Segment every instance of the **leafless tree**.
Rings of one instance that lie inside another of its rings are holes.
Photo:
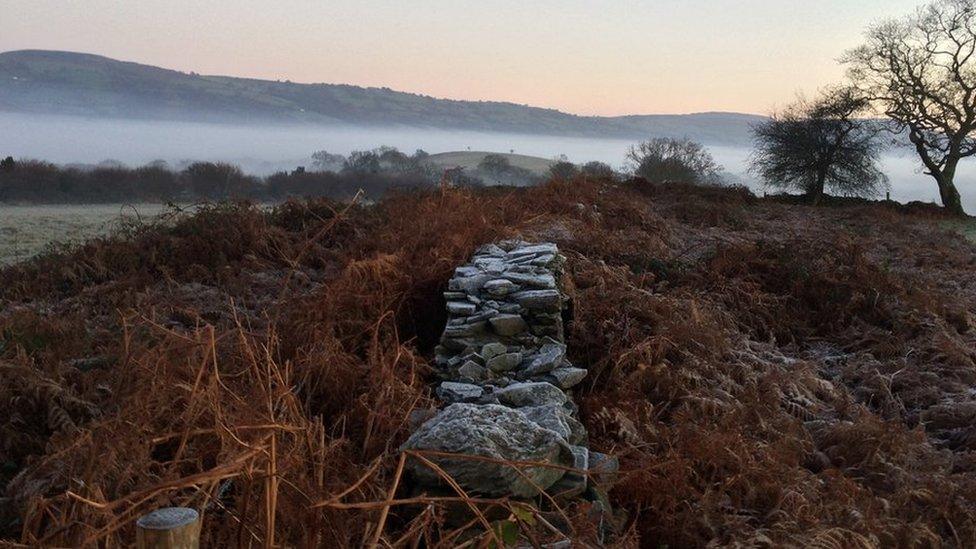
[[[825,92],[821,98],[811,103],[803,100],[753,127],[755,149],[752,155],[750,170],[762,177],[767,186],[803,191],[815,205],[819,203],[826,189],[848,196],[864,196],[877,195],[887,186],[887,178],[876,165],[885,144],[878,138],[881,131],[879,122],[857,118],[868,103],[851,89],[836,89]]]
[[[656,182],[711,183],[719,181],[722,168],[715,161],[707,149],[702,145],[689,139],[663,138],[654,138],[631,147],[627,155],[629,166],[635,175]]]
[[[929,175],[936,179],[944,208],[962,216],[963,208],[954,180],[959,161],[976,153],[976,141],[972,138],[976,122],[976,0],[936,0],[905,19],[884,21],[868,29],[865,45],[847,52],[843,60],[848,65],[851,80],[877,107],[895,122],[895,131],[906,132]]]

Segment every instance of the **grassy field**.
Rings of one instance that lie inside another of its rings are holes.
[[[430,155],[429,160],[441,168],[461,167],[467,170],[474,170],[485,157],[490,154],[499,154],[504,157],[514,166],[526,169],[538,175],[545,175],[552,163],[552,160],[532,156],[516,154],[505,154],[480,151],[457,151]]]
[[[55,243],[75,243],[97,236],[106,234],[123,222],[154,217],[164,211],[166,207],[158,204],[138,204],[134,205],[112,204],[97,205],[36,205],[22,206],[0,205],[0,265],[9,264],[29,258]]]

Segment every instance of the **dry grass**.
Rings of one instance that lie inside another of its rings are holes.
[[[940,227],[938,218],[869,205],[818,209],[759,200],[739,191],[581,180],[530,189],[451,190],[397,195],[368,208],[323,202],[289,203],[269,213],[246,205],[225,205],[0,271],[0,368],[6,381],[0,389],[1,486],[0,527],[6,539],[30,545],[109,545],[133,540],[133,519],[155,506],[179,504],[205,509],[204,541],[209,545],[478,545],[516,530],[529,543],[556,538],[555,526],[569,521],[582,541],[596,536],[584,507],[560,509],[545,501],[533,507],[461,493],[420,496],[410,493],[397,448],[409,432],[408,412],[431,406],[427,362],[445,321],[441,294],[452,270],[480,244],[515,235],[556,241],[568,257],[575,302],[570,345],[573,361],[591,369],[579,399],[593,448],[621,456],[624,476],[610,497],[627,515],[617,545],[867,547],[973,546],[976,542],[976,331],[971,311],[976,310],[976,247]],[[473,505],[466,529],[446,519]]]

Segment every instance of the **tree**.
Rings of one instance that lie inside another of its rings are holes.
[[[976,154],[976,142],[972,138],[976,121],[976,0],[936,0],[905,19],[881,21],[867,31],[865,44],[847,53],[842,60],[848,65],[850,78],[878,109],[894,121],[895,131],[906,133],[928,174],[936,180],[944,208],[960,216],[964,214],[959,193],[954,182],[959,160]]]
[[[578,166],[566,160],[557,160],[549,167],[549,178],[556,180],[569,180],[579,175],[580,171]]]
[[[12,155],[0,160],[0,171],[12,171],[16,167],[16,163]]]
[[[380,159],[378,154],[373,151],[353,151],[345,162],[343,168],[343,172],[357,174],[375,174],[381,171]]]
[[[654,138],[631,147],[627,156],[631,168],[635,175],[656,182],[710,183],[718,181],[721,168],[714,160],[710,153],[700,144],[689,139],[663,138]]]
[[[324,150],[320,150],[312,154],[312,166],[316,171],[331,172],[337,172],[342,169],[346,161],[345,157],[339,154],[330,153]]]
[[[881,129],[878,123],[855,118],[867,107],[867,100],[858,96],[851,88],[829,91],[813,104],[802,101],[752,128],[755,146],[751,161],[751,170],[761,176],[768,186],[802,190],[815,205],[820,202],[826,188],[847,196],[877,195],[887,184],[887,178],[876,165],[884,147],[879,137]]]
[[[616,176],[614,169],[608,164],[597,161],[592,161],[583,165],[581,169],[582,174],[589,177],[611,179]]]

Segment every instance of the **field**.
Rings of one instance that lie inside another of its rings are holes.
[[[0,205],[0,265],[8,264],[27,259],[55,244],[76,244],[88,239],[108,234],[124,223],[141,220],[150,220],[165,210],[164,206],[156,204],[138,204],[134,205],[108,204],[104,205],[56,205],[22,206]]]
[[[488,536],[478,522],[451,521],[452,502],[411,493],[397,470],[412,411],[433,407],[430,360],[447,318],[442,293],[453,271],[481,244],[512,237],[556,242],[564,254],[573,310],[567,341],[571,362],[590,371],[576,396],[592,449],[620,457],[622,476],[609,497],[621,520],[611,545],[622,547],[976,547],[976,320],[976,245],[961,236],[936,209],[850,201],[819,208],[756,197],[742,190],[586,179],[527,188],[446,189],[391,195],[369,207],[320,201],[291,202],[272,208],[222,204],[0,270],[0,456],[0,538],[31,546],[131,545],[136,516],[160,506],[185,505],[204,510],[203,544],[360,547],[374,539],[390,547],[488,545]],[[459,497],[486,515],[510,517],[526,545],[554,541],[553,523],[565,525],[579,543],[596,543],[587,505],[556,507],[544,499],[525,503]]]
[[[546,174],[553,160],[538,157],[518,154],[505,154],[476,151],[457,151],[430,155],[429,161],[438,166],[445,169],[456,167],[461,167],[472,172],[488,154],[497,154],[507,159],[512,166],[526,169],[541,177]]]

